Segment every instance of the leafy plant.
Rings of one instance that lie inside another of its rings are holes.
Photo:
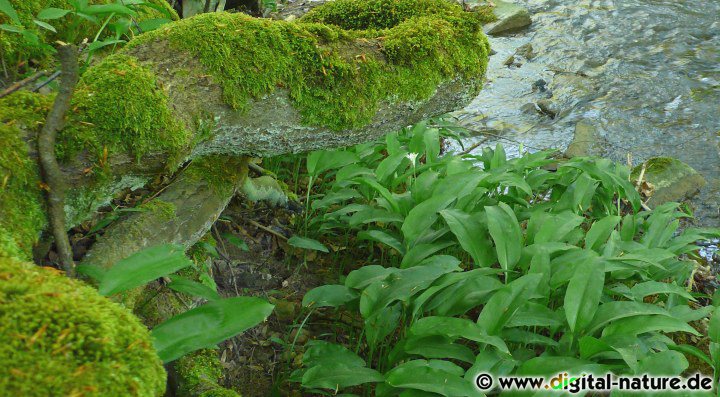
[[[91,265],[80,266],[78,271],[92,277],[98,281],[100,293],[107,296],[124,292],[143,285],[153,280],[169,275],[171,282],[166,286],[176,291],[203,298],[210,302],[177,315],[157,326],[151,331],[159,357],[165,362],[170,362],[196,350],[203,349],[239,334],[263,321],[272,313],[274,306],[263,299],[252,297],[237,297],[221,299],[216,290],[205,285],[180,276],[170,274],[194,264],[184,255],[184,246],[167,244],[148,248],[132,255],[118,262],[106,271]]]
[[[345,235],[370,251],[372,263],[349,273],[342,284],[322,286],[308,292],[302,304],[309,308],[333,308],[353,312],[362,320],[363,343],[353,352],[331,342],[314,342],[303,355],[303,367],[290,377],[310,391],[333,390],[374,390],[375,395],[475,395],[474,376],[481,371],[544,375],[556,370],[629,374],[671,372],[676,375],[688,368],[688,362],[679,351],[691,351],[670,337],[677,332],[700,335],[689,323],[708,317],[713,307],[700,307],[685,285],[695,267],[696,241],[719,235],[718,230],[679,229],[679,220],[690,216],[672,202],[650,211],[642,210],[640,197],[629,180],[629,169],[605,159],[579,158],[559,161],[549,152],[530,153],[508,160],[502,147],[487,148],[479,155],[441,155],[441,137],[452,135],[448,129],[422,124],[398,134],[388,134],[384,143],[366,144],[343,150],[310,153],[307,159],[308,175],[307,207],[312,214],[304,225],[310,233],[332,239]],[[717,361],[717,316],[713,316],[711,328],[712,357],[702,356],[707,363]],[[322,190],[310,199],[313,182],[322,180]]]

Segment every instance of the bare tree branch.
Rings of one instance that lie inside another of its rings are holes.
[[[71,248],[66,231],[64,206],[65,196],[65,177],[59,167],[55,153],[55,143],[57,132],[63,127],[65,115],[69,109],[73,92],[78,80],[77,48],[73,45],[61,45],[58,50],[58,56],[61,63],[62,76],[59,92],[38,138],[38,150],[45,183],[48,188],[47,196],[48,200],[48,214],[56,244],[61,264],[68,276],[74,276],[75,270]]]

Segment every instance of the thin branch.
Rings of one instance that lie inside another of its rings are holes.
[[[247,221],[256,227],[261,229],[269,233],[274,235],[279,238],[286,241],[288,240],[288,238],[274,230],[259,223],[253,220],[249,220]]]
[[[38,149],[43,177],[48,188],[48,214],[57,249],[61,264],[68,276],[74,276],[75,270],[71,248],[66,230],[64,205],[65,197],[65,177],[59,167],[55,153],[55,141],[57,132],[63,127],[65,115],[69,109],[73,91],[78,80],[78,55],[77,48],[73,45],[61,45],[58,49],[58,57],[60,61],[62,74],[59,92],[48,115],[45,123],[38,138]]]
[[[47,71],[41,71],[37,73],[13,84],[2,92],[0,95],[0,99],[6,96],[35,81],[41,77],[47,75]]]

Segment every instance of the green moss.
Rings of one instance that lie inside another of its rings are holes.
[[[192,160],[192,162],[184,172],[191,178],[197,180],[206,180],[210,186],[218,192],[223,195],[233,190],[238,186],[239,182],[247,176],[247,158],[238,156],[218,155],[211,155]]]
[[[172,203],[167,202],[157,198],[152,200],[139,206],[139,208],[146,210],[151,212],[161,219],[168,220],[173,219],[176,215],[176,206]]]
[[[53,98],[36,95],[21,91],[1,99],[0,100],[0,172],[0,257],[5,256],[17,257],[26,259],[31,257],[32,248],[46,222],[43,205],[44,199],[40,187],[39,168],[36,162],[29,158],[27,145],[20,135],[21,128],[35,129],[43,123],[45,115],[49,109]]]
[[[481,29],[482,17],[478,14],[463,11],[460,7],[445,0],[337,0],[318,7],[297,22],[274,21],[254,18],[239,14],[215,13],[200,15],[144,35],[130,43],[130,47],[156,40],[167,40],[178,50],[189,52],[211,72],[222,88],[225,101],[238,110],[246,109],[251,99],[259,98],[278,88],[286,89],[306,124],[323,126],[338,130],[365,126],[371,121],[381,101],[427,100],[441,82],[459,78],[481,80],[487,66],[488,42]]]
[[[218,385],[218,381],[222,378],[222,365],[217,356],[217,352],[213,350],[205,349],[186,356],[178,360],[174,365],[180,379],[180,386],[177,395],[181,397],[186,396],[213,397],[239,397],[238,393]]]
[[[20,34],[0,30],[0,52],[3,56],[5,62],[12,71],[17,64],[31,60],[44,66],[50,63],[52,53],[47,45],[52,43],[56,40],[68,41],[78,43],[86,38],[92,39],[97,33],[101,23],[95,24],[81,18],[69,15],[59,19],[48,21],[59,33],[55,34],[45,29],[39,28],[33,21],[38,13],[43,9],[51,7],[65,9],[74,9],[68,0],[10,0],[11,4],[16,11],[23,27],[33,31],[38,35],[40,42],[34,44],[27,41]],[[175,20],[179,19],[176,13],[165,0],[149,0],[152,6],[142,7],[135,20],[139,22],[150,19],[165,18],[169,15]],[[0,13],[0,24],[14,24],[4,13]],[[90,0],[89,4],[102,4],[115,3],[115,0]],[[80,22],[73,26],[74,21]]]
[[[135,156],[138,160],[151,149],[155,152],[163,149],[172,157],[189,146],[190,135],[174,119],[168,104],[167,94],[159,85],[151,70],[139,64],[135,58],[122,54],[115,54],[108,57],[95,67],[89,69],[82,77],[73,98],[72,114],[68,126],[58,134],[57,154],[60,159],[66,160],[83,151],[94,153],[100,166],[107,166],[106,158],[121,151]]]
[[[126,309],[99,295],[96,290],[75,280],[68,279],[56,271],[9,259],[0,259],[0,361],[0,389],[5,395],[20,396],[78,395],[86,396],[161,396],[165,388],[165,372],[152,346],[148,330]]]

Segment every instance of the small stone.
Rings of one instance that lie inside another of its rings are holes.
[[[598,155],[597,151],[603,146],[602,137],[600,137],[595,126],[585,121],[579,121],[576,125],[573,139],[565,152],[565,156],[569,158],[576,157],[582,157],[591,155]]]
[[[536,55],[533,48],[532,44],[528,43],[517,48],[516,53],[516,55],[519,55],[523,57],[528,60],[529,60],[533,59]]]
[[[503,64],[506,66],[511,66],[515,61],[515,57],[512,55],[506,59]]]
[[[540,113],[544,114],[552,118],[555,118],[558,112],[557,111],[553,106],[552,101],[551,101],[547,99],[543,99],[536,102],[537,106],[540,110]]]

